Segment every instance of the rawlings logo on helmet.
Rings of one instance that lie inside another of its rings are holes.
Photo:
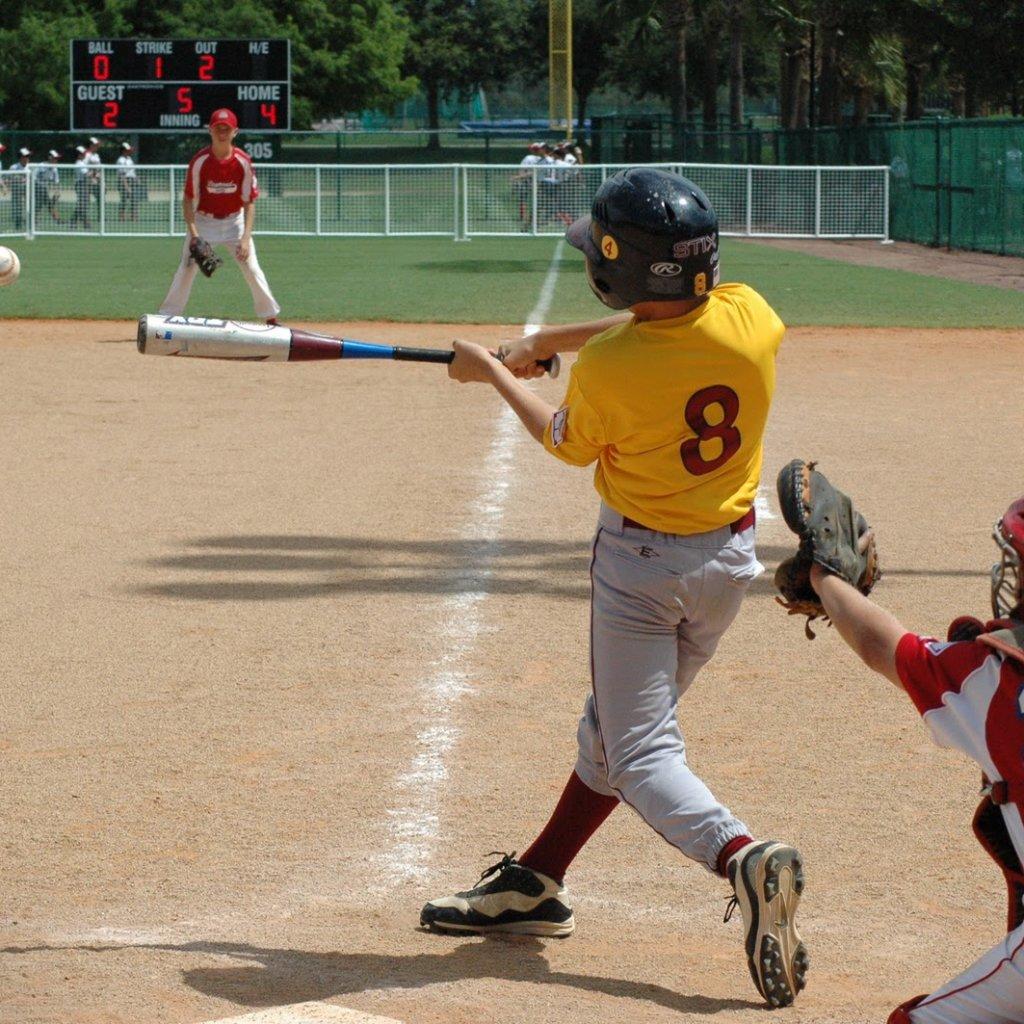
[[[658,276],[665,277],[673,277],[679,275],[682,271],[681,265],[671,262],[657,262],[650,266],[651,272]]]

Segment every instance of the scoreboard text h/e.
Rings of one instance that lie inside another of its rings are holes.
[[[71,130],[97,132],[191,131],[204,129],[215,109],[226,107],[236,112],[241,130],[282,131],[290,129],[290,45],[287,39],[201,40],[81,39],[71,40]]]

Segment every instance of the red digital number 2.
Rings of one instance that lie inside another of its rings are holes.
[[[714,385],[695,392],[687,402],[684,414],[686,422],[697,436],[683,441],[680,450],[682,461],[687,471],[693,475],[704,475],[717,469],[730,459],[740,449],[741,435],[735,423],[739,413],[739,399],[735,391],[724,385]],[[701,453],[701,443],[716,439],[721,441],[721,452],[713,459],[705,459]],[[722,411],[722,420],[713,424],[708,423],[706,414],[709,406],[719,406]]]
[[[213,79],[213,73],[215,65],[215,59],[213,55],[207,54],[201,56],[198,72],[198,78],[208,81]]]
[[[104,103],[104,112],[102,116],[102,123],[104,128],[113,129],[118,126],[118,119],[120,104],[114,101],[108,101]]]

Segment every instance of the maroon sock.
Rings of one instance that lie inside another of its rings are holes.
[[[752,836],[744,835],[733,838],[725,845],[720,852],[717,859],[717,873],[723,877],[727,877],[727,865],[730,858],[742,849],[753,842]]]
[[[574,771],[573,772],[547,825],[529,848],[518,860],[523,865],[559,881],[563,879],[567,869],[582,848],[620,802],[617,797],[600,794],[586,786]]]

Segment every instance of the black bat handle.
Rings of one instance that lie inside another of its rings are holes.
[[[393,358],[399,360],[450,364],[454,359],[454,351],[423,348],[414,348],[395,346]],[[550,374],[554,362],[554,358],[539,361],[539,365],[543,367]]]

